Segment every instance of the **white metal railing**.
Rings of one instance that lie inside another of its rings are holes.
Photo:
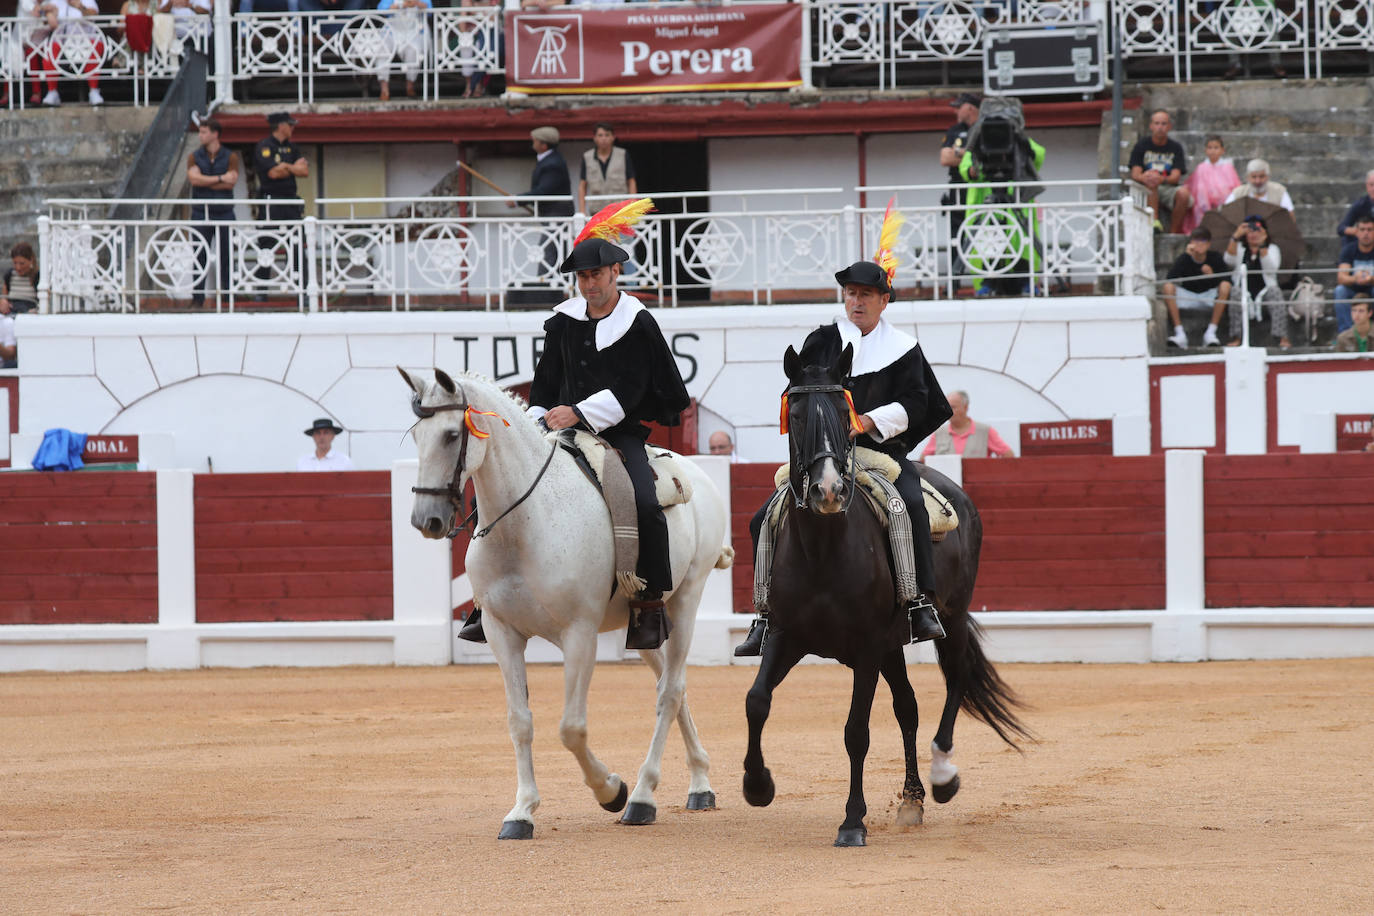
[[[1374,0],[806,0],[801,67],[805,84],[921,88],[931,85],[931,64],[941,68],[942,83],[959,85],[980,79],[984,40],[990,29],[1009,24],[1052,25],[1086,18],[1110,23],[1110,42],[1119,43],[1130,79],[1157,79],[1161,63],[1172,66],[1173,79],[1191,81],[1200,63],[1215,72],[1257,55],[1284,55],[1288,66],[1300,66],[1303,75],[1323,76],[1334,54],[1361,66],[1360,53],[1374,52]],[[431,100],[464,92],[463,76],[501,73],[502,8],[494,5],[428,10],[273,13],[229,13],[228,0],[218,0],[214,16],[178,17],[174,43],[143,55],[130,51],[120,15],[64,20],[53,31],[37,18],[0,18],[0,79],[7,83],[11,107],[28,104],[27,86],[48,76],[71,82],[88,78],[134,80],[136,104],[152,103],[150,81],[172,77],[183,44],[214,55],[213,73],[221,103],[232,101],[233,89],[263,78],[294,81],[299,104],[359,92],[349,77],[402,74],[415,80],[418,95]],[[976,64],[976,69],[949,71],[949,64]]]
[[[421,199],[432,215],[369,216],[359,211],[397,202],[374,199],[319,200],[320,213],[296,220],[207,222],[165,217],[168,201],[129,201],[144,208],[137,219],[109,219],[101,201],[52,201],[39,226],[42,309],[53,312],[136,312],[151,308],[181,308],[201,289],[208,307],[229,311],[266,299],[285,307],[311,311],[338,308],[408,309],[461,306],[502,309],[513,300],[553,302],[569,291],[569,278],[556,272],[584,218],[478,215],[491,197]],[[621,285],[670,306],[689,301],[766,303],[836,297],[833,271],[867,254],[877,237],[884,207],[857,207],[853,192],[825,189],[656,194],[660,212],[650,213],[624,247],[630,256]],[[900,235],[899,295],[944,298],[962,284],[1036,297],[1068,283],[1114,294],[1146,292],[1153,279],[1151,218],[1129,195],[1097,199],[1109,185],[1090,182],[1077,200],[964,207],[929,203],[946,185],[896,192],[907,221]],[[963,224],[952,234],[950,216],[959,210]]]

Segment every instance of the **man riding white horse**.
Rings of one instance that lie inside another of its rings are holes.
[[[645,587],[632,598],[626,648],[655,649],[667,638],[669,628],[661,595],[672,587],[667,524],[657,498],[645,448],[649,431],[644,422],[675,425],[690,401],[675,360],[652,314],[635,298],[619,290],[617,285],[627,253],[605,238],[623,235],[629,224],[653,206],[648,199],[610,205],[590,220],[559,269],[561,273],[575,273],[579,296],[563,301],[544,325],[544,347],[531,385],[529,413],[553,431],[578,427],[599,435],[620,454],[633,484],[639,529],[638,575]],[[475,610],[459,637],[484,642],[479,613]]]
[[[906,455],[952,416],[952,410],[916,339],[895,327],[882,316],[893,295],[892,281],[897,264],[893,251],[901,219],[889,203],[875,260],[857,262],[834,274],[844,293],[845,316],[810,333],[800,352],[801,365],[836,365],[845,346],[854,346],[851,377],[845,382],[864,433],[852,433],[857,445],[883,452],[895,460],[902,469],[895,483],[910,515],[917,581],[921,594],[907,604],[913,643],[944,637],[945,632],[930,596],[936,593],[929,521],[918,472]],[[762,607],[744,642],[734,650],[736,656],[760,656],[768,625],[766,610]],[[756,551],[767,504],[756,513],[749,526]]]

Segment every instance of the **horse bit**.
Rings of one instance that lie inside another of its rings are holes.
[[[446,487],[439,488],[425,487],[411,487],[412,494],[447,496],[457,509],[457,515],[463,517],[461,522],[448,536],[452,538],[465,529],[473,539],[485,537],[498,523],[518,507],[532,494],[547,470],[559,446],[556,440],[539,472],[524,494],[489,524],[479,530],[475,530],[477,507],[475,498],[471,512],[464,515],[466,498],[461,486],[461,479],[465,470],[467,449],[471,437],[489,438],[491,433],[482,433],[476,430],[471,419],[472,406],[465,400],[455,404],[427,406],[420,404],[421,398],[417,392],[412,399],[412,411],[420,419],[432,418],[438,412],[460,410],[464,412],[463,428],[458,457],[451,481]],[[500,418],[507,427],[510,423]]]
[[[802,474],[801,489],[799,494],[794,486],[793,493],[797,508],[807,508],[806,495],[810,486],[810,467],[818,460],[828,457],[847,467],[841,478],[846,482],[845,496],[841,511],[846,511],[854,491],[855,465],[855,452],[851,445],[843,461],[832,447],[827,447],[810,456],[810,461]],[[824,385],[801,385],[789,387],[784,394],[784,403],[792,394],[844,394],[848,402],[851,420],[853,424],[854,409],[847,390],[844,386],[836,384]]]

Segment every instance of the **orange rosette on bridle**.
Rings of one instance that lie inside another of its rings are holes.
[[[476,438],[483,439],[490,438],[491,434],[483,431],[477,428],[473,420],[473,415],[493,416],[498,418],[507,428],[511,424],[507,421],[496,412],[477,410],[470,406],[464,410],[464,421],[467,429],[472,436]]]

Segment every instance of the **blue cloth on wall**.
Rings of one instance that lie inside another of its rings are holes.
[[[43,440],[33,458],[32,465],[35,470],[77,470],[84,466],[82,456],[88,437],[86,433],[78,433],[62,428],[53,428],[45,431]]]

